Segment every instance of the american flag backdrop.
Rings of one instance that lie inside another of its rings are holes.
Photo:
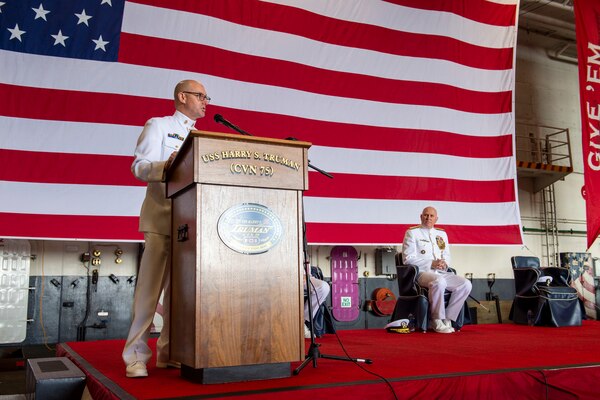
[[[131,0],[1,0],[0,7],[0,237],[133,241],[142,239],[136,228],[146,185],[132,177],[130,166],[137,138],[147,118],[173,114],[172,90],[178,81],[189,78],[202,81],[212,99],[206,117],[195,125],[200,130],[228,131],[212,120],[216,112],[253,135],[277,138],[293,137],[313,144],[309,152],[310,163],[334,175],[333,180],[311,170],[305,200],[308,241],[313,244],[401,244],[405,229],[418,223],[422,208],[435,205],[452,244],[521,244],[514,151],[514,72],[518,0],[326,0]]]

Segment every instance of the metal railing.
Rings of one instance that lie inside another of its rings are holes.
[[[560,128],[522,123],[515,124],[516,142],[516,161],[522,161],[572,167],[572,161],[569,130],[565,128]]]

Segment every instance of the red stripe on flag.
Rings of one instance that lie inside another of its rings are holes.
[[[508,202],[515,201],[514,184],[512,180],[494,181],[470,181],[450,179],[419,177],[360,175],[333,173],[334,179],[328,178],[317,172],[309,172],[309,189],[305,194],[312,197],[330,197],[347,198],[380,199],[415,200],[468,202],[487,203]]]
[[[487,202],[507,202],[515,200],[513,180],[495,181],[470,181],[450,179],[419,177],[361,175],[336,173],[333,181],[317,172],[310,172],[308,196],[319,197],[362,198],[417,200],[424,199],[446,201]],[[0,150],[0,159],[16,168],[0,170],[0,180],[11,181],[74,184],[144,186],[147,184],[134,178],[130,171],[132,157],[85,154],[51,153],[8,150]]]
[[[400,224],[395,225],[389,224],[352,224],[330,223],[306,223],[307,239],[310,244],[401,244],[407,229],[418,224],[417,220],[414,225]],[[521,244],[520,237],[520,229],[519,225],[497,226],[472,226],[450,225],[440,225],[448,234],[450,243],[489,245],[500,244]],[[330,239],[335,237],[335,243]]]
[[[254,128],[249,132],[255,135],[281,139],[291,136],[301,140],[310,142],[314,145],[372,150],[424,153],[453,155],[462,157],[485,158],[508,157],[512,155],[512,135],[508,133],[502,136],[480,137],[456,134],[448,132],[380,127],[312,120],[281,115],[211,106],[209,112],[222,114],[228,119],[243,129]],[[198,122],[196,126],[212,131],[223,131],[227,129],[211,120]]]
[[[0,109],[4,116],[45,120],[91,122],[143,126],[151,116],[173,115],[173,100],[156,99],[139,96],[51,89],[28,87],[6,84],[0,84]]]
[[[591,293],[595,293],[595,285],[591,282],[587,282],[584,278],[583,274],[582,273],[581,284],[582,282],[582,287],[587,291]]]
[[[426,1],[418,0],[383,0],[387,2],[408,7],[426,10],[448,12],[465,17],[469,19],[487,24],[503,26],[509,27],[514,25],[516,16],[517,6],[514,4],[505,4],[495,3],[488,1],[470,1],[466,7],[464,3],[459,1],[437,0],[430,0]]]
[[[283,5],[264,3],[257,1],[242,0],[193,2],[186,0],[136,0],[134,2],[210,16],[242,25],[292,34],[322,42],[343,46],[363,49],[396,55],[446,60],[460,64],[477,68],[498,70],[511,69],[513,61],[513,48],[495,49],[473,45],[449,37],[402,32],[383,27],[355,22],[351,22],[319,15],[308,11]],[[360,32],[360,34],[348,34],[348,32]],[[512,21],[515,18],[513,5]]]
[[[77,238],[81,239],[106,240],[143,241],[143,236],[138,230],[139,218],[135,217],[64,215],[52,215],[5,213],[0,213],[0,231],[3,237],[36,238],[63,239]]]
[[[3,165],[11,165],[11,168],[0,168],[0,180],[13,181],[47,183],[110,185],[137,186],[145,186],[147,183],[135,179],[131,172],[130,167],[133,160],[133,156],[117,156],[90,154],[57,153],[9,150],[0,150],[0,155]]]
[[[339,72],[316,68],[292,62],[236,53],[207,46],[128,34],[123,33],[121,37],[120,54],[120,62],[141,65],[151,65],[162,68],[198,72],[243,81],[278,86],[327,95],[401,104],[436,106],[468,112],[496,114],[510,112],[512,107],[512,95],[510,91],[494,93],[478,92],[436,83],[404,81],[357,74]],[[199,64],[196,58],[178,57],[181,54],[198,54],[203,61]],[[138,49],[145,48],[141,53]],[[157,59],[156,54],[162,54]],[[361,91],[356,88],[366,88]],[[247,66],[240,69],[240,65]]]
[[[251,126],[255,128],[254,135],[276,138],[284,138],[290,136],[310,142],[316,145],[377,150],[443,154],[477,158],[504,157],[512,155],[512,137],[510,133],[497,137],[477,137],[445,132],[368,126],[321,121],[281,115],[234,109],[209,105],[208,114],[221,113],[237,125],[244,129]],[[0,83],[0,108],[5,116],[13,117],[61,121],[110,123],[137,126],[143,126],[149,116],[172,115],[172,100],[155,99],[135,96],[22,87]],[[227,131],[208,116],[195,125],[202,130]]]

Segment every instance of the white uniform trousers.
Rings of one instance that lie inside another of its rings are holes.
[[[142,257],[138,274],[134,298],[133,311],[133,319],[122,355],[126,366],[136,361],[141,361],[147,364],[151,357],[152,353],[147,343],[150,333],[150,329],[161,293],[164,288],[163,305],[163,326],[157,344],[157,362],[169,362],[170,301],[170,268],[169,264],[170,244],[170,237],[160,234],[144,232],[145,247]]]
[[[325,302],[330,291],[329,283],[311,276],[310,278],[311,286],[311,295],[312,317],[314,318],[321,304]],[[304,304],[304,317],[306,321],[310,321],[313,319],[309,317],[308,300]]]
[[[435,272],[420,272],[417,279],[418,284],[429,289],[429,301],[432,319],[447,319],[456,321],[465,302],[471,291],[472,286],[470,281],[453,273],[441,271]],[[451,291],[451,295],[449,301],[448,306],[444,308],[444,294],[445,290]]]

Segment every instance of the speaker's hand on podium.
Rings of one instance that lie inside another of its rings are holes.
[[[164,168],[165,171],[167,171],[170,167],[177,154],[177,151],[174,151],[169,157],[165,163]]]

